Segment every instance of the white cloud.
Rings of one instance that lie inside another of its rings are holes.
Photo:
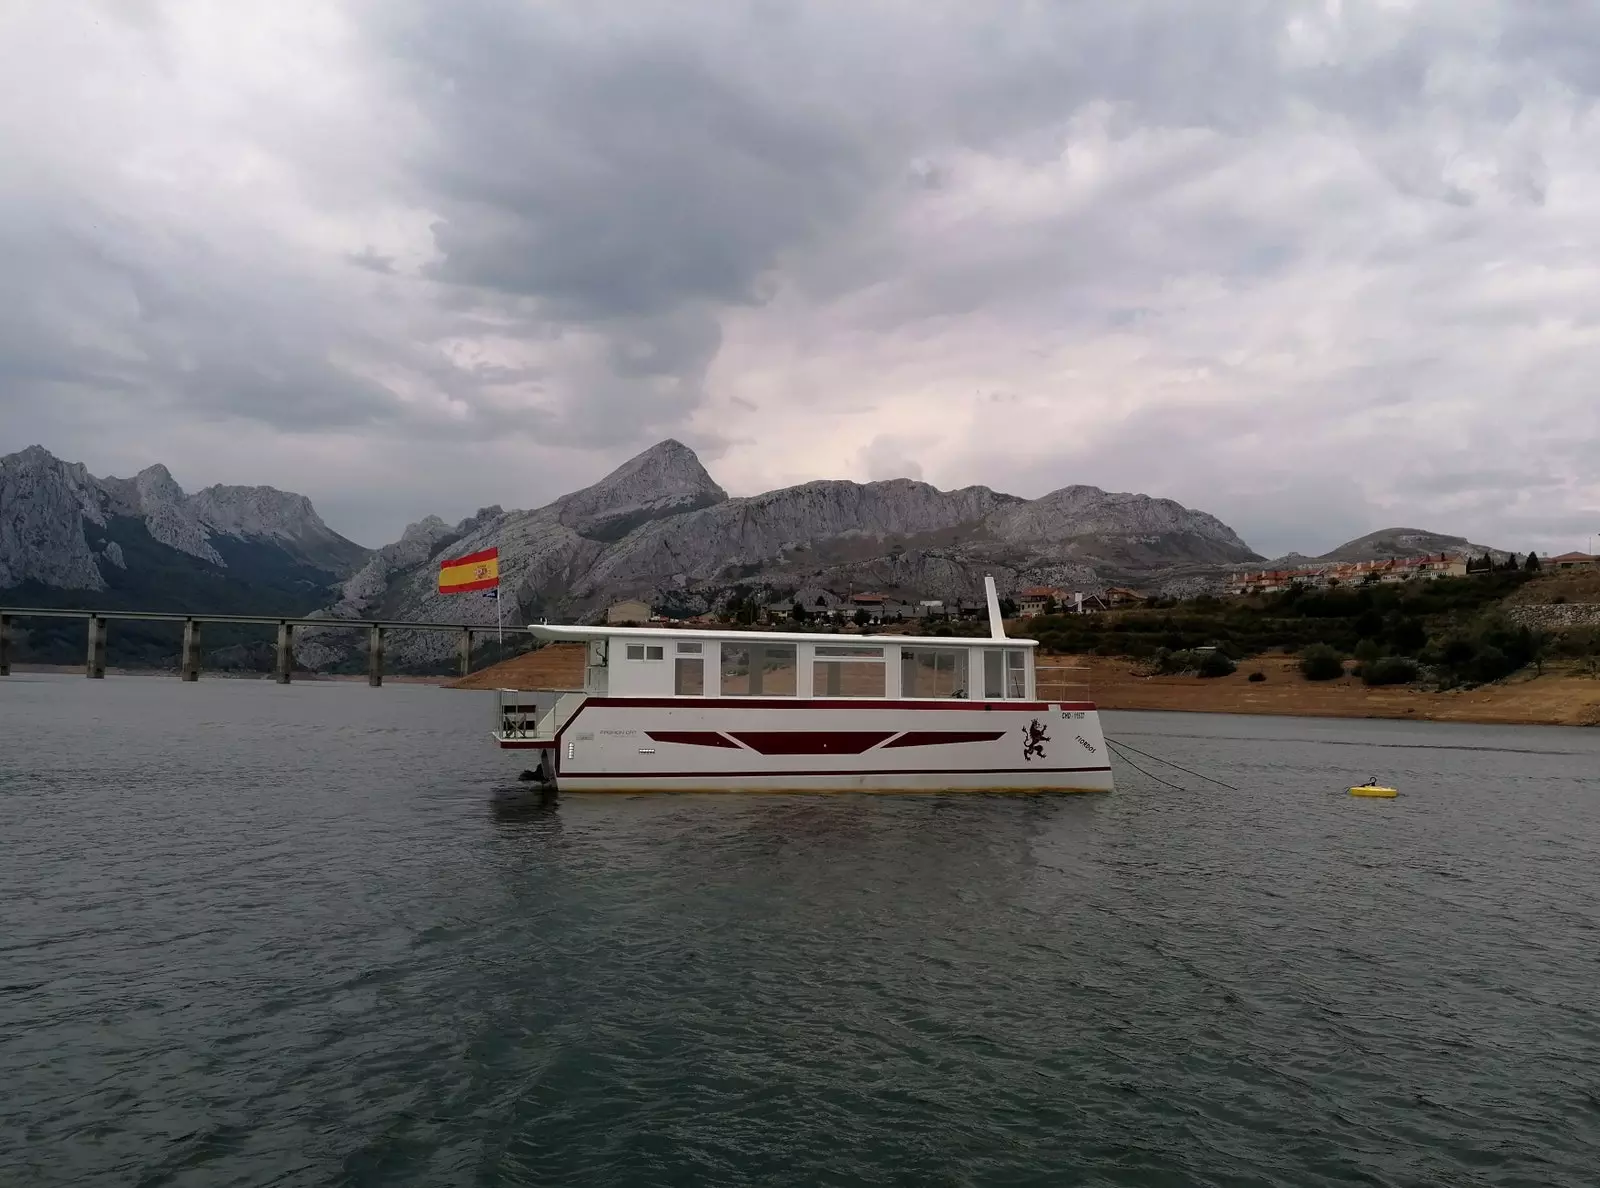
[[[36,441],[105,472],[166,460],[184,482],[264,481],[307,491],[342,529],[375,544],[422,514],[541,502],[668,434],[702,448],[723,485],[739,493],[821,476],[880,478],[896,471],[946,485],[979,482],[1029,495],[1079,481],[1170,496],[1221,515],[1265,553],[1320,547],[1395,522],[1521,547],[1569,548],[1600,509],[1593,466],[1600,292],[1590,247],[1600,226],[1598,10],[1486,0],[1243,0],[1200,15],[1165,4],[972,6],[961,2],[749,9],[655,3],[594,12],[533,5],[354,1],[320,6],[19,6],[0,19],[0,205],[0,402],[8,450]]]

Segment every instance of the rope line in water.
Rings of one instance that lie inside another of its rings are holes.
[[[1107,738],[1108,745],[1116,745],[1140,755],[1147,759],[1165,764],[1185,773],[1218,785],[1229,790],[1238,791],[1236,787],[1225,782],[1192,770],[1158,756],[1144,752],[1124,742],[1117,741],[1113,744],[1112,740]]]
[[[1149,772],[1142,768],[1126,755],[1119,751],[1116,744],[1107,739],[1107,745],[1117,757],[1141,774],[1154,781],[1174,790],[1181,791],[1187,791],[1187,789],[1168,781]]]

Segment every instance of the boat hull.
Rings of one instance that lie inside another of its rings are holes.
[[[564,792],[757,792],[1018,792],[1111,791],[1114,784],[1097,711],[1088,703],[933,701],[841,701],[778,699],[589,698],[545,745],[557,787]]]

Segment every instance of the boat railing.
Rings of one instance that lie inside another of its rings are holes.
[[[1091,687],[1089,665],[1035,664],[1035,694],[1037,699],[1043,701],[1084,701],[1091,700],[1089,695]]]
[[[582,690],[548,690],[528,691],[501,689],[498,693],[497,716],[497,733],[502,739],[531,741],[552,739],[577,710],[587,696]]]

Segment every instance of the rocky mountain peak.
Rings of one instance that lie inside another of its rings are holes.
[[[255,487],[214,485],[196,493],[188,502],[190,509],[204,523],[220,531],[236,535],[291,539],[307,533],[325,533],[331,531],[322,520],[307,497],[266,486]]]
[[[85,535],[85,522],[104,527],[103,496],[82,464],[65,463],[40,446],[34,446],[0,458],[0,589],[32,580],[62,588],[100,590],[106,585]]]
[[[164,465],[157,463],[142,470],[129,482],[108,480],[119,488],[118,494],[131,498],[149,533],[156,541],[220,567],[226,567],[223,558],[209,542],[209,532],[188,507],[185,493]]]
[[[1107,492],[1099,488],[1080,484],[1059,489],[1030,502],[1011,505],[990,516],[991,527],[1003,538],[1058,542],[1091,535],[1162,535],[1177,534],[1198,538],[1237,552],[1241,560],[1255,555],[1230,527],[1211,515],[1185,507],[1173,500],[1126,492]]]
[[[165,465],[157,463],[139,471],[133,480],[133,485],[142,506],[150,506],[165,503],[180,504],[187,496]]]
[[[395,545],[425,540],[430,544],[449,535],[452,529],[444,520],[436,515],[429,515],[422,520],[408,524]],[[387,549],[395,546],[386,546]]]
[[[633,457],[593,485],[557,500],[554,506],[559,522],[581,535],[596,540],[615,541],[648,521],[725,502],[727,494],[708,474],[691,448],[670,438]]]

